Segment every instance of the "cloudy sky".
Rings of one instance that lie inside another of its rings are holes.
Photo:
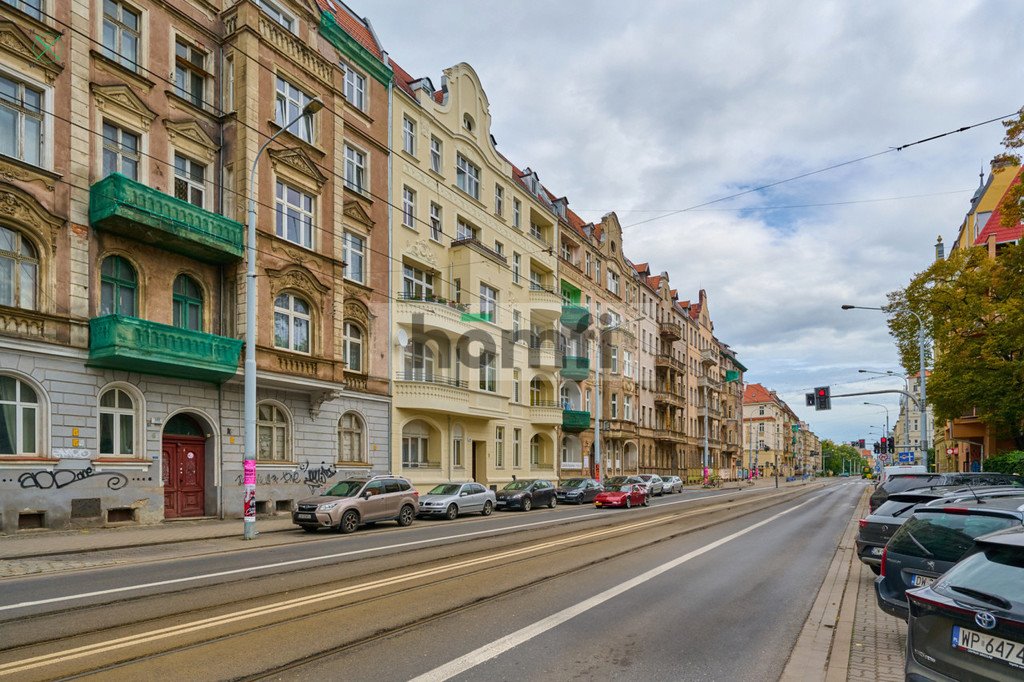
[[[1024,2],[762,1],[758,2],[455,0],[442,2],[349,0],[355,12],[367,15],[388,51],[410,73],[440,82],[441,69],[464,60],[478,71],[490,100],[494,135],[502,152],[520,166],[537,169],[543,182],[588,221],[614,210],[626,228],[625,251],[634,262],[650,261],[653,271],[667,270],[684,299],[706,288],[718,337],[735,348],[750,370],[745,379],[775,388],[819,435],[839,440],[876,439],[886,414],[863,399],[889,405],[893,423],[898,409],[896,397],[836,399],[830,414],[803,407],[803,393],[829,383],[834,393],[895,388],[903,382],[857,373],[857,369],[898,369],[896,352],[880,312],[840,310],[840,304],[879,305],[933,258],[936,235],[952,242],[983,168],[1001,150],[1002,126],[996,123],[693,210],[667,214],[1013,112],[1024,104],[1019,51]]]

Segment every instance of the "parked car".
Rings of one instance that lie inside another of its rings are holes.
[[[595,507],[621,507],[630,508],[634,506],[648,506],[651,495],[649,488],[639,483],[628,483],[614,488],[606,489],[597,495],[594,500]]]
[[[897,474],[918,473],[928,473],[927,468],[923,465],[890,465],[882,467],[879,479],[883,483],[893,475]]]
[[[559,502],[580,504],[592,502],[598,493],[603,490],[603,486],[595,480],[591,478],[570,478],[560,481],[556,489],[556,497]]]
[[[932,585],[908,591],[909,611],[905,673],[908,680],[975,680],[1018,681],[1024,678],[1024,528],[1013,528],[976,538],[973,550]]]
[[[624,475],[606,478],[603,482],[605,489],[609,489],[619,487],[628,483],[637,483],[646,486],[646,482],[643,479],[636,475]]]
[[[1024,495],[1017,497],[994,498],[968,504],[961,502],[937,506],[922,506],[895,532],[883,551],[880,575],[875,581],[877,603],[883,611],[906,620],[908,616],[906,591],[911,588],[928,586],[963,557],[973,546],[975,538],[991,532],[1024,525]]]
[[[463,513],[479,513],[485,516],[491,515],[495,506],[496,498],[495,492],[488,489],[476,482],[463,482],[461,483],[448,483],[437,485],[426,494],[420,498],[419,515],[424,516],[443,516],[449,520],[453,520]]]
[[[662,476],[664,492],[667,493],[681,493],[683,489],[683,483],[680,477],[676,476],[668,476],[663,478]]]
[[[1024,481],[1019,476],[992,472],[951,472],[938,474],[913,473],[907,474],[894,474],[879,484],[869,499],[869,505],[872,512],[892,493],[933,486],[955,485],[976,487],[998,485],[1004,485],[1024,487]]]
[[[321,528],[333,528],[343,533],[352,533],[361,525],[378,521],[395,520],[401,526],[410,526],[419,510],[419,493],[407,479],[388,475],[368,477],[350,477],[336,483],[321,495],[299,500],[292,521],[307,532],[314,532]]]
[[[523,511],[527,511],[536,506],[541,506],[546,504],[553,509],[557,503],[554,485],[549,481],[541,479],[521,479],[509,483],[502,489],[497,492],[495,505],[497,509],[509,509],[518,508]]]
[[[664,487],[663,480],[659,475],[653,474],[642,474],[638,477],[643,480],[647,486],[652,496],[662,496],[664,493]]]

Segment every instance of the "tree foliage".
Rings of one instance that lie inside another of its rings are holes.
[[[822,466],[822,471],[831,471],[834,475],[844,471],[844,460],[846,460],[845,470],[855,474],[859,475],[863,466],[867,466],[867,461],[861,455],[859,450],[847,444],[838,444],[826,438],[821,444]]]
[[[984,470],[987,471],[1011,474],[1016,474],[1024,476],[1024,451],[1017,450],[1004,453],[997,456],[987,458],[984,462]]]
[[[1016,117],[1002,122],[1007,131],[1003,143],[1008,151],[996,157],[995,161],[1008,161],[1016,165],[1020,165],[1021,161],[1020,155],[1015,151],[1024,148],[1024,108],[1022,108]],[[1006,226],[1015,226],[1024,221],[1024,183],[1017,183],[1010,186],[1001,202],[1001,223]]]
[[[947,420],[970,413],[972,409],[1001,436],[1020,438],[1024,422],[1024,247],[1015,244],[1002,251],[997,259],[990,259],[983,248],[958,249],[915,276],[907,287],[889,294],[890,331],[896,340],[903,365],[910,374],[919,371],[918,322],[910,310],[922,317],[927,337],[935,340],[937,350],[932,371],[927,381],[927,399],[934,408],[936,420]]]

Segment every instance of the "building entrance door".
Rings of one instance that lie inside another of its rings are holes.
[[[205,515],[205,439],[200,437],[167,435],[163,439],[163,471],[165,518],[196,517]]]

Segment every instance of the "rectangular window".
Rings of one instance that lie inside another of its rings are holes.
[[[592,267],[592,261],[590,252],[586,252],[585,257],[585,273],[588,277],[591,275]]]
[[[402,223],[405,227],[415,228],[415,191],[407,187],[403,187]]]
[[[437,138],[432,136],[430,146],[430,166],[432,171],[439,174],[441,173],[442,161],[442,142]]]
[[[16,8],[38,20],[42,20],[42,4],[43,0],[4,0],[2,1]]]
[[[361,283],[365,283],[365,258],[366,242],[364,238],[346,230],[343,237],[343,261],[345,262],[344,273],[345,278]]]
[[[498,294],[496,289],[486,284],[480,283],[480,311],[481,317],[493,323],[497,323],[497,302]]]
[[[512,403],[521,403],[521,372],[518,368],[513,370],[513,392]]]
[[[522,321],[522,312],[518,309],[514,309],[513,312],[512,324],[513,342],[517,342],[521,333]]]
[[[174,197],[200,207],[204,207],[205,187],[205,166],[175,152],[174,159],[175,172],[174,187]]]
[[[462,436],[457,436],[453,439],[452,456],[452,467],[459,468],[463,467],[463,450],[464,442]]]
[[[313,249],[313,230],[314,198],[307,194],[280,181],[276,182],[276,232],[277,236],[310,249]]]
[[[429,300],[433,295],[433,274],[424,271],[404,264],[403,269],[403,297],[408,299],[423,300]]]
[[[505,426],[497,426],[495,433],[495,466],[498,468],[504,468],[504,438]]]
[[[495,241],[494,249],[497,254],[504,257],[504,244],[498,241]]]
[[[517,198],[513,198],[513,226],[517,228],[521,228],[521,216],[522,212],[521,201]]]
[[[345,76],[343,90],[343,96],[348,102],[361,111],[365,110],[366,96],[366,78],[356,71],[346,65],[343,66]]]
[[[440,242],[443,232],[442,209],[440,205],[432,202],[430,205],[430,239]]]
[[[618,395],[613,393],[610,397],[610,419],[618,419]]]
[[[480,365],[479,386],[480,390],[491,392],[496,392],[497,388],[497,357],[495,353],[483,351],[480,356]]]
[[[257,6],[277,23],[285,28],[290,32],[294,32],[294,19],[271,0],[256,0]]]
[[[462,299],[462,295],[461,278],[455,278],[452,283],[453,289],[453,297],[456,303],[457,304],[461,305]]]
[[[542,229],[539,224],[532,221],[530,223],[530,234],[535,238],[544,241],[544,235]]]
[[[623,371],[626,376],[633,377],[633,371],[632,352],[627,350],[623,352]]]
[[[278,126],[282,127],[299,116],[305,106],[312,98],[296,86],[278,75],[276,82],[276,98],[275,121]],[[313,114],[308,114],[293,123],[288,131],[304,141],[312,143],[314,138]]]
[[[366,156],[365,154],[347,145],[344,146],[345,164],[344,178],[346,187],[360,193],[366,193],[369,189],[367,183]]]
[[[633,421],[633,415],[632,396],[628,395],[623,395],[623,418],[628,421]]]
[[[235,80],[234,61],[234,55],[225,56],[224,71],[224,86],[222,108],[225,112],[230,112],[235,110],[234,97]]]
[[[457,221],[456,241],[469,240],[476,240],[478,237],[478,232],[477,228],[467,223],[460,218]]]
[[[177,94],[201,109],[205,103],[206,79],[208,75],[206,65],[207,54],[179,37],[175,43],[175,85]]]
[[[407,117],[403,117],[403,150],[409,154],[415,156],[416,126],[415,122]]]
[[[517,468],[521,468],[521,449],[522,433],[520,428],[513,428],[513,467]]]
[[[562,259],[568,262],[572,263],[572,252],[569,245],[566,241],[562,241],[561,246],[561,255]]]
[[[610,347],[610,371],[613,373],[618,373],[618,348],[613,346],[614,347]]]
[[[616,295],[619,295],[619,284],[620,282],[618,274],[608,269],[607,274],[607,287],[610,292]]]
[[[463,155],[457,154],[457,185],[459,189],[468,194],[474,198],[479,199],[480,171],[478,167],[463,156]]]
[[[44,97],[42,92],[26,84],[0,75],[0,154],[15,158],[39,167],[43,160],[44,139],[43,110]]]
[[[501,216],[503,215],[504,205],[504,189],[499,185],[495,185],[494,206],[494,211],[496,215]]]
[[[119,0],[103,0],[103,55],[133,71],[139,70],[139,56],[141,29],[141,13],[129,8]]]
[[[587,389],[585,393],[584,410],[588,412],[591,410],[592,394],[591,389]]]
[[[538,271],[531,268],[530,273],[530,289],[536,291],[545,290],[545,278],[543,274]]]
[[[120,173],[133,180],[139,180],[140,148],[140,136],[104,121],[103,126],[103,176],[113,173]]]
[[[514,252],[513,251],[512,273],[512,280],[514,284],[519,284],[521,277],[521,254]]]

